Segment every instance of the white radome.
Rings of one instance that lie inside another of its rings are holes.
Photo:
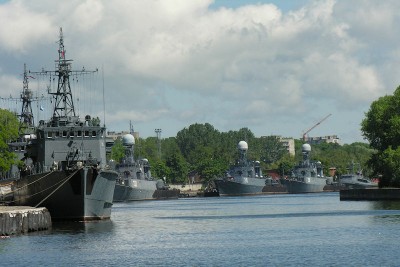
[[[134,136],[130,134],[127,134],[123,136],[122,141],[123,145],[127,146],[132,145],[136,144],[135,143],[135,141]]]
[[[311,151],[311,147],[310,144],[303,144],[302,147],[302,151],[306,152],[310,152]]]
[[[248,150],[248,146],[247,142],[243,141],[240,141],[238,144],[238,149],[242,151],[246,151]]]

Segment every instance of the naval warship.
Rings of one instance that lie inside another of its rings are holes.
[[[60,28],[58,58],[55,62],[56,67],[54,71],[30,72],[30,75],[47,75],[58,79],[57,92],[47,91],[52,96],[53,110],[53,116],[47,121],[41,120],[30,136],[25,135],[22,143],[11,143],[9,148],[14,149],[23,145],[23,157],[19,158],[23,164],[17,168],[13,167],[11,176],[17,178],[13,183],[13,191],[14,199],[12,205],[40,207],[46,207],[49,211],[53,220],[77,220],[81,221],[109,219],[111,215],[111,209],[115,185],[118,174],[107,167],[105,151],[105,128],[100,125],[88,115],[82,121],[75,111],[70,83],[70,76],[89,74],[94,72],[84,70],[76,71],[72,70],[72,60],[66,59],[66,52],[64,45],[62,28]]]
[[[302,150],[303,160],[297,165],[293,168],[291,176],[286,179],[282,179],[282,184],[284,184],[287,188],[288,193],[305,193],[322,192],[324,187],[327,183],[328,177],[324,176],[322,163],[318,161],[313,161],[310,159],[311,147],[309,144],[302,144]]]
[[[224,177],[219,178],[214,181],[220,196],[235,195],[246,195],[261,194],[265,185],[270,183],[271,178],[267,178],[263,176],[259,161],[252,161],[248,160],[247,156],[248,144],[244,141],[240,141],[237,146],[239,153],[239,158],[236,162],[235,165],[231,166]]]
[[[119,176],[116,183],[113,202],[130,201],[164,199],[169,199],[178,198],[179,194],[179,190],[174,189],[170,190],[163,180],[154,178],[151,174],[151,168],[148,160],[144,158],[136,160],[134,158],[134,150],[135,140],[133,134],[127,134],[122,137],[122,143],[125,152],[124,156],[114,169],[119,173]]]
[[[364,176],[361,167],[359,163],[356,163],[352,162],[348,168],[348,173],[341,175],[340,180],[340,184],[344,185],[346,188],[353,189],[374,188],[378,187],[378,183],[372,181],[367,177]]]

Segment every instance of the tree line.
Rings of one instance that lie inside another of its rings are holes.
[[[147,158],[152,165],[153,174],[158,177],[166,177],[168,183],[188,183],[188,173],[197,173],[205,183],[217,177],[224,175],[225,171],[234,163],[238,156],[237,145],[242,140],[246,141],[249,147],[248,152],[249,160],[260,161],[263,171],[274,170],[283,176],[289,174],[291,169],[302,159],[301,147],[304,142],[300,139],[295,139],[295,156],[289,155],[282,143],[279,136],[270,136],[256,137],[249,128],[242,128],[236,131],[220,132],[208,123],[202,124],[196,123],[179,131],[175,137],[166,138],[161,140],[161,156],[159,152],[158,141],[156,137],[140,138],[136,140],[135,153],[135,158]],[[365,143],[356,142],[356,143],[343,145],[328,143],[312,145],[311,158],[323,162],[326,174],[332,166],[336,169],[337,175],[345,173],[352,162],[360,163],[363,168],[364,174],[372,174],[372,170],[366,164],[374,150]],[[116,161],[123,157],[123,147],[121,141],[117,141],[112,149],[112,157]]]

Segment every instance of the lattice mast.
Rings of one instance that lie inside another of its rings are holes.
[[[62,117],[75,116],[75,110],[71,90],[69,79],[71,72],[71,65],[72,60],[66,60],[65,57],[66,49],[65,51],[63,40],[63,35],[62,28],[60,28],[59,45],[58,56],[58,60],[56,60],[56,69],[55,73],[58,77],[58,81],[57,92],[53,93],[49,92],[49,94],[53,95],[54,99],[53,118]]]
[[[32,91],[29,89],[28,84],[29,84],[28,79],[26,64],[24,64],[23,83],[23,90],[21,94],[22,106],[22,108],[20,118],[20,125],[23,127],[33,128],[34,126],[34,120],[32,108],[31,104],[32,100]]]
[[[32,72],[30,73],[41,75],[54,75],[58,77],[58,83],[56,92],[52,92],[48,91],[48,94],[53,95],[54,102],[53,111],[53,120],[58,118],[65,117],[74,117],[76,116],[70,83],[70,75],[80,75],[92,73],[96,72],[99,70],[91,71],[86,71],[84,67],[82,70],[76,71],[72,70],[72,60],[66,58],[66,51],[64,45],[62,28],[60,28],[58,56],[58,60],[55,60],[56,66],[55,71],[47,71],[43,70],[40,72]]]

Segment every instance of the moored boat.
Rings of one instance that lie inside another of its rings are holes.
[[[248,160],[247,156],[248,144],[244,141],[240,141],[238,144],[239,158],[235,165],[231,166],[227,172],[225,177],[219,178],[214,181],[220,196],[233,195],[246,195],[261,194],[263,189],[265,185],[269,183],[268,180],[273,178],[267,178],[262,175],[261,165],[259,161],[252,161]]]
[[[348,173],[346,174],[341,175],[340,179],[340,183],[346,187],[346,188],[357,189],[370,188],[374,188],[378,187],[378,183],[370,180],[369,178],[364,176],[361,167],[359,163],[356,163],[352,162],[348,168]]]
[[[122,137],[122,145],[124,146],[125,154],[120,163],[116,165],[115,170],[120,174],[116,184],[113,202],[128,201],[149,200],[164,199],[176,199],[179,195],[179,190],[171,189],[167,186],[163,180],[154,178],[151,173],[151,168],[148,160],[144,158],[136,160],[134,158],[134,150],[135,140],[132,134],[127,134]]]
[[[109,219],[111,215],[111,210],[115,184],[118,174],[107,167],[105,152],[105,128],[94,122],[89,115],[85,115],[85,120],[81,120],[75,111],[69,79],[71,75],[81,75],[91,73],[91,71],[72,71],[71,66],[71,60],[66,60],[62,31],[60,27],[58,58],[55,71],[30,72],[31,75],[50,75],[58,77],[58,86],[56,92],[49,92],[53,97],[53,116],[47,121],[40,121],[34,133],[24,144],[24,155],[21,159],[22,165],[11,169],[14,173],[10,176],[16,177],[13,186],[14,199],[11,205],[45,207],[49,210],[52,220],[94,220]],[[16,143],[11,143],[10,148],[15,147]]]
[[[323,189],[327,183],[328,177],[325,176],[323,172],[323,167],[320,161],[313,161],[310,159],[311,147],[309,144],[303,144],[302,147],[303,160],[297,165],[293,168],[291,176],[286,179],[282,179],[282,183],[286,186],[288,193],[306,193],[323,192]]]

